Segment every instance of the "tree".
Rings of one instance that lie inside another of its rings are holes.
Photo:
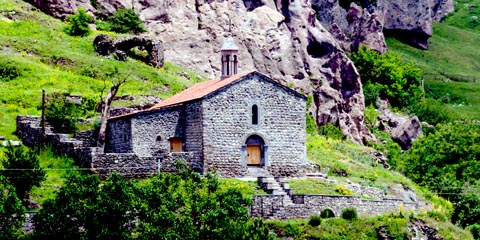
[[[465,226],[469,224],[480,223],[480,196],[478,192],[480,176],[478,173],[480,170],[480,144],[480,125],[476,122],[457,122],[459,121],[447,124],[438,124],[436,131],[416,141],[411,149],[407,151],[405,157],[404,172],[410,178],[421,185],[426,186],[441,196],[451,200],[455,208],[452,220]]]
[[[93,20],[93,17],[86,13],[85,9],[81,8],[78,8],[77,14],[67,16],[66,21],[70,23],[65,27],[65,32],[71,36],[82,36],[80,37],[88,36],[91,32],[89,25]]]
[[[140,19],[138,14],[132,9],[121,8],[117,10],[114,14],[108,17],[107,22],[97,22],[97,26],[99,29],[111,31],[119,33],[133,33],[137,34],[146,31],[145,27],[143,23]]]
[[[364,88],[365,100],[367,105],[374,104],[378,97],[388,100],[392,106],[401,108],[406,107],[421,99],[422,93],[420,86],[422,74],[421,69],[413,63],[404,63],[398,55],[392,53],[380,54],[373,50],[368,49],[363,45],[356,53],[352,54],[352,60],[359,71]]]
[[[191,169],[183,169],[178,175],[170,174],[160,174],[152,178],[150,183],[140,194],[144,202],[140,211],[139,218],[140,227],[139,231],[141,239],[156,239],[160,236],[169,239],[242,239],[246,231],[252,236],[252,231],[247,231],[247,223],[249,219],[247,206],[251,204],[251,200],[243,197],[239,190],[230,188],[224,191],[218,188],[218,179],[210,174],[203,178],[198,173],[194,173]]]
[[[25,218],[24,211],[25,213],[25,209],[20,200],[17,196],[14,187],[10,185],[6,178],[0,175],[0,234],[0,239],[15,239],[21,234]]]
[[[157,175],[146,181],[140,183],[132,180],[125,180],[117,174],[113,174],[105,181],[101,182],[96,175],[82,175],[76,174],[68,177],[65,186],[61,188],[55,199],[45,202],[43,208],[34,216],[34,222],[36,227],[34,236],[39,239],[130,239],[132,235],[139,239],[271,239],[270,233],[260,220],[249,220],[247,205],[251,204],[251,200],[244,197],[238,189],[228,188],[224,190],[219,188],[218,179],[213,175],[202,176],[189,169],[182,168],[179,174],[164,173]]]
[[[110,115],[110,107],[112,103],[122,84],[124,84],[127,80],[131,74],[130,72],[126,77],[120,80],[114,82],[113,85],[109,90],[107,95],[104,99],[103,96],[103,91],[105,90],[106,86],[106,82],[104,79],[104,87],[101,92],[100,97],[100,102],[99,106],[101,107],[101,114],[100,127],[98,135],[97,145],[99,146],[103,146],[105,141],[105,134],[107,126],[107,121]],[[118,73],[118,69],[116,67],[113,72],[109,74],[109,77],[111,77]]]
[[[65,186],[63,186],[55,199],[45,202],[43,208],[34,216],[35,230],[35,236],[39,239],[129,239],[130,231],[128,223],[134,219],[129,215],[134,213],[132,189],[132,183],[126,181],[117,174],[113,174],[101,185],[97,175],[85,175],[73,174],[68,177]]]
[[[40,182],[45,181],[45,172],[40,167],[37,150],[27,149],[21,146],[16,146],[8,145],[5,153],[5,157],[2,163],[5,170],[0,171],[0,174],[8,180],[15,188],[17,196],[22,200],[26,199],[33,186],[40,186]]]

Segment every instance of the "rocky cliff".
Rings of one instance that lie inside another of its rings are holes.
[[[374,138],[363,125],[364,102],[360,78],[353,64],[329,32],[324,29],[316,17],[310,1],[300,0],[291,1],[279,0],[237,0],[233,1],[193,0],[176,1],[170,0],[153,0],[135,1],[132,7],[132,1],[120,0],[97,0],[94,7],[88,2],[78,1],[75,5],[61,0],[33,1],[36,6],[53,15],[61,18],[76,11],[76,7],[80,6],[97,15],[110,14],[120,7],[133,8],[141,17],[148,27],[150,36],[162,40],[164,44],[166,60],[194,70],[213,78],[218,78],[220,63],[219,53],[220,47],[230,27],[230,20],[232,25],[232,32],[240,48],[240,71],[249,70],[255,68],[285,83],[290,84],[313,96],[313,103],[309,109],[319,124],[333,123],[339,126],[346,135],[355,142],[362,143]]]
[[[318,16],[321,23],[330,28],[330,30],[343,45],[342,46],[348,51],[354,51],[358,49],[358,45],[365,44],[371,48],[383,53],[387,50],[384,41],[384,33],[398,38],[416,47],[423,49],[428,49],[428,40],[432,35],[433,30],[432,27],[434,21],[439,21],[454,10],[454,0],[408,0],[394,1],[388,0],[366,1],[362,1],[365,5],[365,10],[353,3],[346,7],[340,5],[338,0],[312,0],[313,8],[318,12]]]
[[[149,30],[148,35],[164,42],[166,60],[215,78],[220,77],[220,47],[230,27],[240,49],[239,71],[256,69],[313,96],[313,103],[309,109],[319,125],[333,123],[340,127],[346,136],[358,143],[363,143],[374,138],[363,125],[364,100],[359,74],[343,49],[354,50],[361,44],[366,44],[382,53],[386,51],[382,28],[394,26],[393,22],[417,31],[431,35],[431,22],[433,18],[432,4],[436,6],[435,14],[440,15],[449,11],[445,6],[453,0],[423,0],[419,2],[408,0],[397,2],[378,0],[378,11],[372,13],[353,4],[348,11],[339,6],[338,1],[332,0],[237,0],[226,1],[222,0],[146,0],[140,1],[118,0],[75,1],[53,0],[40,1],[29,0],[35,5],[51,15],[61,18],[76,11],[77,7],[81,6],[97,16],[111,15],[118,8],[132,8],[139,13]],[[410,19],[414,24],[402,23],[401,19]],[[330,28],[330,32],[325,29],[317,18]],[[421,17],[414,21],[414,15],[419,13]],[[407,12],[408,9],[422,9],[418,11]]]

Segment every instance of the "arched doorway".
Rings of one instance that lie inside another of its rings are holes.
[[[253,135],[249,137],[248,137],[245,143],[246,147],[246,160],[247,166],[264,166],[265,164],[265,143],[263,139],[259,136],[257,135]]]

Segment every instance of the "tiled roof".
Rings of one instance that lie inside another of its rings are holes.
[[[111,116],[110,120],[117,119],[137,114],[138,113],[146,112],[160,109],[168,107],[172,107],[178,105],[191,101],[200,99],[215,91],[220,89],[248,75],[253,73],[257,73],[261,75],[267,77],[254,69],[246,72],[240,73],[221,80],[212,80],[200,83],[197,84],[159,103],[148,109],[142,111],[129,113],[128,114],[112,117]],[[305,96],[283,85],[278,82],[269,78],[273,83],[276,83],[280,87],[292,92],[296,95],[305,98]]]
[[[200,83],[197,84],[169,98],[155,105],[147,110],[154,110],[170,106],[175,105],[194,100],[199,99],[223,87],[228,85],[233,82],[255,71],[250,71],[246,72],[240,73],[221,80],[212,80]]]

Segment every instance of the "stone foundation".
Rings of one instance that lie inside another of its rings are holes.
[[[255,195],[253,198],[253,203],[250,209],[250,216],[255,217],[269,219],[284,219],[307,218],[313,215],[318,214],[325,209],[330,209],[337,217],[341,215],[342,210],[348,207],[352,207],[356,209],[359,214],[368,215],[374,215],[392,212],[397,212],[401,210],[408,211],[416,211],[418,207],[416,202],[406,202],[399,199],[365,200],[355,196],[316,195],[292,195],[291,197],[294,204],[285,204],[284,197],[280,195]]]

